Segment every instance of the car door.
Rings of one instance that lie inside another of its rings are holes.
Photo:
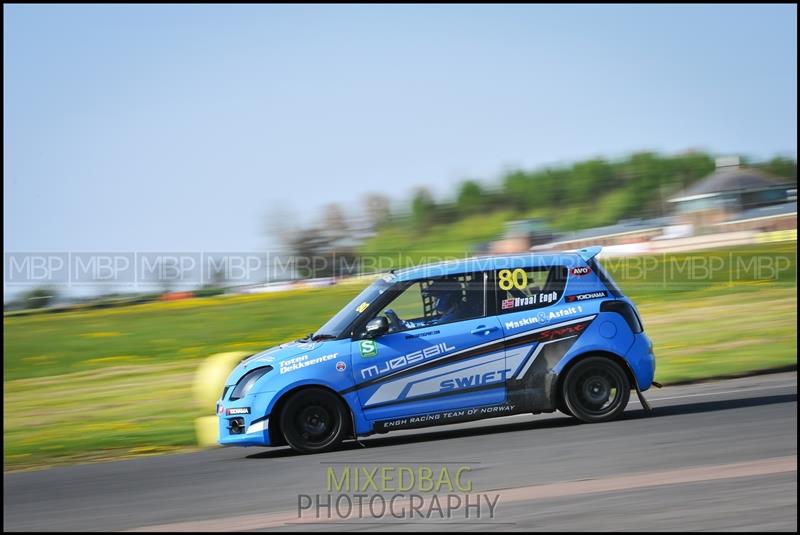
[[[584,313],[582,304],[565,302],[564,294],[567,278],[567,266],[556,263],[498,269],[494,274],[494,285],[498,318],[502,326],[506,352],[507,384],[510,402],[529,408],[541,407],[542,398],[553,367],[566,352],[593,317]]]
[[[357,332],[352,343],[352,367],[360,401],[366,417],[372,421],[503,402],[505,398],[505,357],[502,345],[502,329],[496,316],[487,316],[488,273],[479,272],[415,281],[408,284],[395,298],[372,317],[383,315],[390,319],[391,331],[374,338],[367,338]],[[438,310],[442,297],[433,296],[432,290],[437,284],[451,290],[464,309],[452,315]]]

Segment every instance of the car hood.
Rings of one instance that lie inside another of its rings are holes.
[[[265,350],[248,357],[239,363],[229,375],[225,385],[235,385],[244,374],[253,369],[270,365],[274,368],[278,368],[281,361],[301,355],[310,353],[315,351],[324,345],[327,341],[297,341],[279,345]]]

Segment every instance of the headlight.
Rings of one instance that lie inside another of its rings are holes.
[[[230,400],[237,400],[247,395],[258,380],[267,373],[273,369],[272,366],[266,366],[251,370],[240,379],[231,393]]]

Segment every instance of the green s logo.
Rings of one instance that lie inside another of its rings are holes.
[[[378,351],[374,340],[362,340],[360,343],[360,350],[362,357],[369,357],[376,356]]]

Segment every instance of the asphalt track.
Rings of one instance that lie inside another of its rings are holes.
[[[797,530],[797,375],[793,372],[652,390],[646,394],[656,412],[647,416],[634,397],[622,421],[584,426],[563,415],[515,416],[429,429],[377,435],[333,453],[300,457],[287,449],[233,448],[17,473],[4,474],[4,530],[289,530],[570,530]],[[401,512],[403,500],[396,501],[395,516],[375,517],[368,508],[341,519],[333,507],[328,520],[325,509],[306,511],[298,519],[298,494],[327,496],[326,469],[334,467],[339,475],[344,467],[404,466],[454,470],[467,465],[466,480],[473,482],[472,493],[497,499],[493,516],[485,506],[479,519],[475,508],[467,519],[463,508],[451,508],[451,518],[429,508]]]

